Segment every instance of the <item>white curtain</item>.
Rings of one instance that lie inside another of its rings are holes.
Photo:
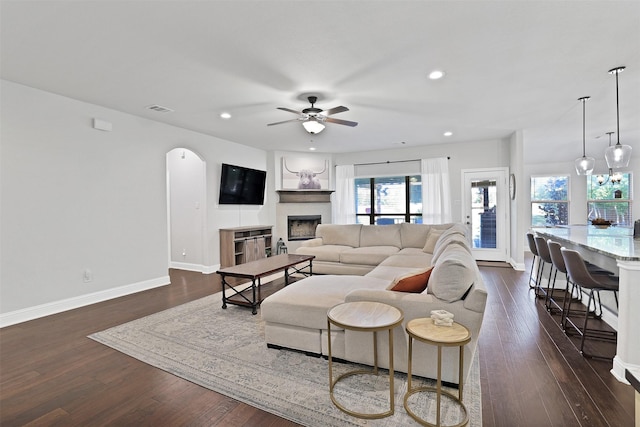
[[[432,159],[421,159],[422,196],[423,209],[422,216],[423,223],[428,224],[437,224],[448,223],[452,221],[450,183],[447,158],[436,158]]]
[[[355,170],[354,165],[340,165],[336,167],[336,191],[334,195],[334,202],[332,205],[333,224],[352,224],[356,223],[355,206]]]

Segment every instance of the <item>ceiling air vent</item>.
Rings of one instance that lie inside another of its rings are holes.
[[[171,109],[160,105],[154,104],[155,105],[150,105],[146,107],[147,109],[158,112],[165,113],[171,112],[175,111]]]

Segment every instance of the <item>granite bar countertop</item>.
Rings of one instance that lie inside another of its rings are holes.
[[[570,225],[566,226],[546,227],[533,228],[532,230],[538,234],[550,236],[561,241],[563,240],[585,248],[619,260],[628,261],[640,261],[640,239],[633,239],[633,228],[614,226]]]

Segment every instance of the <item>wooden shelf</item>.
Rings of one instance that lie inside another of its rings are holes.
[[[230,228],[220,229],[220,256],[221,268],[231,267],[243,263],[244,257],[244,240],[254,237],[259,238],[265,237],[265,250],[269,256],[272,252],[272,228],[274,227],[269,225],[265,226],[257,225],[259,226],[250,226]]]

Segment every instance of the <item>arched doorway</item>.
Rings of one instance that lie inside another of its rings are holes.
[[[200,156],[189,149],[181,148],[172,149],[166,156],[167,166],[167,179],[169,262],[169,267],[187,270],[205,272],[205,261],[208,250],[206,235],[207,202],[206,197],[206,164]]]

